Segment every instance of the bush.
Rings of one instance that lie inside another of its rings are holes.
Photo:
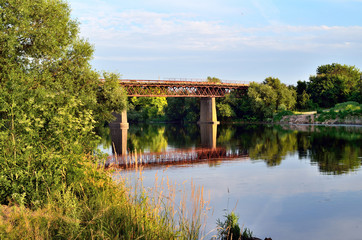
[[[232,212],[223,216],[226,218],[224,222],[220,222],[222,221],[219,219],[217,221],[218,230],[219,238],[223,240],[238,239],[240,238],[241,234],[241,232],[240,227],[238,222],[239,218],[234,212]]]
[[[362,109],[362,104],[360,104],[357,102],[350,101],[348,102],[336,104],[334,108],[332,108],[336,111],[347,111],[349,110],[353,112],[353,111],[357,111]]]
[[[356,102],[353,102],[349,101],[351,102],[340,103],[335,105],[335,107],[331,108],[328,112],[318,111],[317,112],[319,115],[316,121],[323,122],[330,119],[338,119],[336,118],[344,119],[351,116],[361,116],[362,112],[362,104],[360,104]]]
[[[274,115],[273,120],[275,121],[279,121],[285,116],[294,115],[294,113],[293,112],[288,110],[284,110],[284,111],[279,112]]]

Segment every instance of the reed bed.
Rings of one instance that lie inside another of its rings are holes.
[[[116,182],[102,169],[98,165],[86,166],[86,177],[80,182],[71,186],[66,186],[48,196],[47,205],[37,209],[30,209],[21,205],[13,204],[6,206],[0,205],[0,239],[139,239],[203,239],[203,234],[202,230],[206,221],[206,214],[208,210],[208,202],[204,200],[203,189],[193,186],[192,194],[188,196],[186,190],[179,191],[176,183],[172,183],[168,178],[160,178],[156,176],[155,183],[152,188],[144,188],[142,178],[142,167],[136,168],[137,180],[130,184],[131,180],[125,177]],[[181,192],[182,198],[178,197]]]
[[[160,176],[157,172],[154,177],[154,182],[152,187],[144,187],[143,176],[143,167],[138,167],[130,171],[124,171],[119,174],[118,182],[126,185],[128,190],[127,194],[132,200],[134,204],[143,203],[151,208],[150,214],[154,217],[158,217],[162,223],[170,228],[176,235],[180,239],[202,239],[206,237],[205,229],[208,212],[212,210],[209,207],[209,202],[205,196],[203,187],[197,187],[193,182],[189,183],[185,182],[181,183],[171,182],[167,176]]]

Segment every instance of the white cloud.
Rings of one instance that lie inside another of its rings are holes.
[[[119,4],[108,1],[92,0],[86,3],[76,0],[72,0],[73,13],[78,19],[81,24],[81,35],[95,45],[95,68],[109,70],[116,70],[126,74],[134,74],[138,77],[150,78],[161,75],[185,77],[186,74],[192,77],[207,76],[211,74],[224,78],[260,81],[270,75],[276,76],[290,82],[308,78],[315,70],[318,65],[334,62],[357,65],[360,63],[360,54],[362,54],[362,26],[296,25],[286,24],[278,20],[279,11],[271,0],[268,5],[263,1],[258,1],[256,6],[252,6],[252,1],[247,0],[245,5],[238,3],[239,8],[232,9],[230,5],[217,0],[211,1],[209,5],[202,5],[199,1],[189,2],[171,1],[165,8],[159,7],[164,0],[148,2],[141,0]],[[265,20],[251,24],[259,16]],[[213,15],[219,7],[221,15]],[[233,21],[227,19],[228,15],[232,15]],[[189,10],[195,4],[196,10]],[[151,3],[155,3],[155,7],[150,7]],[[131,7],[137,3],[139,7]]]
[[[361,46],[362,38],[362,26],[343,27],[319,26],[306,26],[272,25],[264,27],[247,28],[239,26],[228,26],[220,22],[194,20],[192,17],[186,14],[168,14],[143,11],[125,11],[120,13],[104,14],[102,13],[96,16],[84,16],[80,18],[81,22],[85,22],[81,25],[82,34],[96,44],[96,46],[103,45],[122,48],[147,49],[162,49],[200,51],[241,50],[248,48],[290,51],[314,51],[320,48],[352,48]]]

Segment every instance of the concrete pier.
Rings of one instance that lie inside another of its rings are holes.
[[[113,153],[116,154],[127,155],[127,138],[129,126],[129,124],[127,120],[127,110],[123,110],[121,114],[113,113],[113,114],[116,118],[116,120],[110,123],[111,135]]]
[[[213,97],[206,97],[200,99],[200,120],[197,122],[200,124],[218,124],[220,123],[217,119],[216,105],[215,98]]]
[[[127,155],[127,142],[128,128],[120,128],[120,123],[118,122],[113,122],[111,123],[110,124],[110,132],[112,144],[112,150],[113,154],[118,155]]]
[[[120,128],[127,128],[127,129],[129,128],[129,124],[127,118],[127,109],[123,110],[121,114],[116,113],[112,113],[116,118],[117,119],[113,121],[112,124],[115,123],[120,124]]]

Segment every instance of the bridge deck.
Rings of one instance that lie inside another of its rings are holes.
[[[179,81],[155,80],[135,80],[125,79],[119,81],[120,85],[126,90],[128,96],[147,97],[223,97],[232,91],[237,91],[239,95],[244,95],[250,84],[245,83],[216,83],[204,81],[189,81],[185,80]]]

